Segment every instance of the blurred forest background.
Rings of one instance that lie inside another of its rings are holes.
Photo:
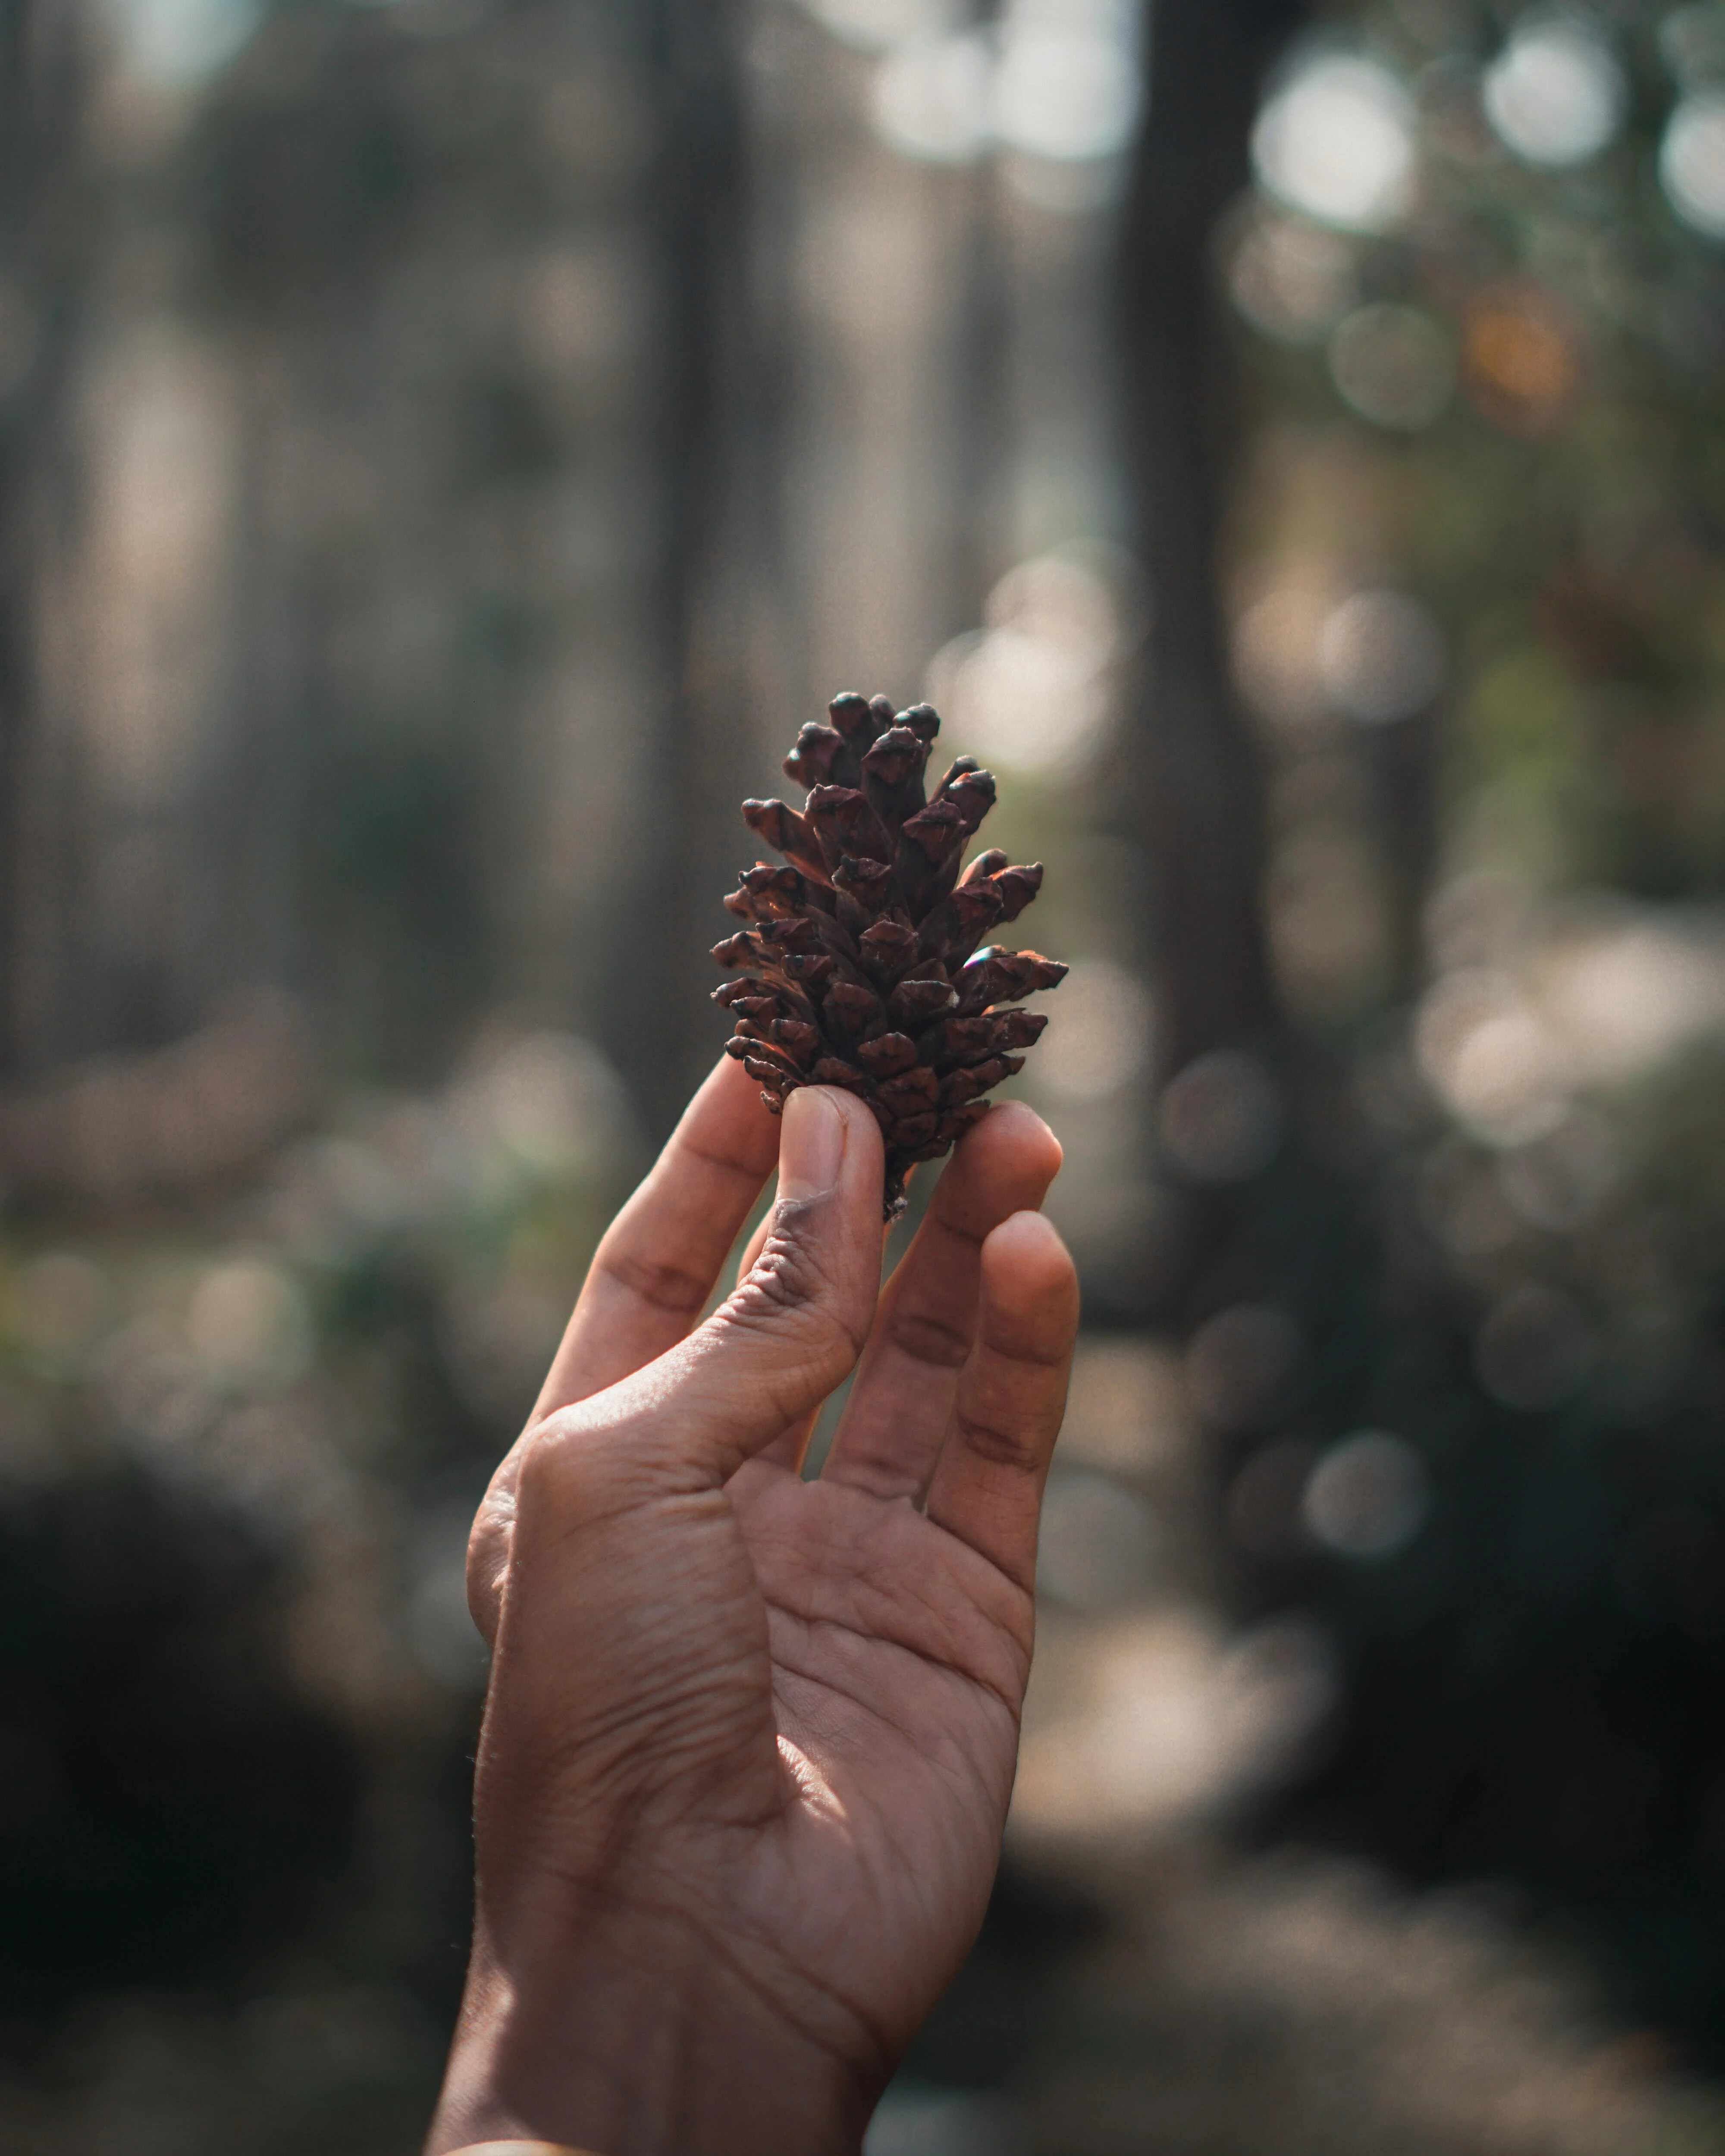
[[[1041,1643],[1005,1869],[979,1948],[881,2111],[870,2156],[1693,2156],[1724,2148],[1725,1541],[1725,5],[1473,0],[0,0],[0,2143],[18,2156],[408,2156],[424,2128],[463,1967],[468,1768],[485,1666],[460,1593],[467,1519],[529,1402],[598,1230],[721,1041],[706,953],[748,839],[732,808],[839,689],[929,698],[1004,782],[992,838],[1050,865],[1034,940],[1076,964],[1020,1088],[1056,1122],[1069,1163],[1053,1207],[1084,1268],[1089,1320],[1043,1541]]]

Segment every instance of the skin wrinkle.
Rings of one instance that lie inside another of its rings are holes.
[[[1033,1440],[1028,1440],[1020,1432],[1010,1431],[965,1413],[961,1408],[954,1414],[953,1436],[988,1464],[1029,1476],[1040,1471],[1043,1459]]]
[[[683,1140],[678,1147],[679,1159],[691,1159],[759,1188],[773,1168],[778,1156],[777,1131],[771,1133],[771,1144],[762,1150],[760,1160],[747,1159],[709,1149],[691,1140]]]
[[[820,1263],[810,1231],[828,1200],[781,1201],[773,1215],[771,1231],[757,1260],[714,1317],[714,1327],[743,1322],[757,1326],[772,1322],[776,1332],[808,1312],[816,1312],[844,1338],[852,1363],[861,1355],[869,1327],[850,1322],[840,1313],[852,1298]],[[872,1321],[874,1297],[870,1296],[868,1317]]]
[[[685,1792],[665,1816],[651,1805],[621,1802],[614,1806],[614,1827],[600,1845],[597,1860],[579,1871],[553,1861],[545,1868],[550,1879],[562,1878],[578,1906],[597,1896],[603,1899],[602,1882],[608,1878],[636,1874],[648,1877],[667,1866],[655,1865],[652,1854],[655,1836],[677,1841],[679,1824],[685,1808]],[[732,1820],[712,1822],[714,1832],[747,1835],[778,1825],[790,1807],[777,1800],[755,1812],[743,1812]],[[685,1913],[688,1907],[689,1885],[685,1878],[679,1907],[662,1913]],[[576,1938],[578,1928],[572,1919],[571,1939]],[[640,1861],[631,1861],[638,1851]]]
[[[845,1628],[781,1613],[782,1621],[774,1633],[777,1675],[798,1679],[810,1696],[789,1704],[792,1722],[804,1738],[813,1739],[821,1733],[815,1724],[824,1722],[828,1735],[837,1735],[839,1724],[816,1712],[822,1703],[832,1701],[860,1714],[923,1757],[927,1732],[914,1722],[895,1715],[878,1697],[884,1687],[861,1669],[845,1672],[827,1668],[821,1661],[820,1636]],[[968,1677],[907,1645],[894,1648],[896,1657],[920,1662],[960,1693],[992,1690],[985,1682]],[[806,1659],[798,1662],[781,1656],[787,1635],[805,1645]],[[944,1727],[941,1713],[929,1707],[922,1719],[935,1727]]]
[[[699,1311],[706,1301],[706,1287],[702,1277],[672,1264],[657,1264],[621,1250],[608,1254],[602,1250],[596,1262],[603,1274],[633,1298],[668,1315],[680,1317]]]
[[[835,1496],[840,1489],[867,1505],[875,1517],[846,1548],[819,1550],[817,1562],[797,1566],[804,1584],[834,1589],[840,1586],[872,1585],[881,1571],[893,1568],[897,1539],[920,1518],[912,1500],[902,1494],[884,1500],[823,1482],[804,1485],[786,1477],[790,1505],[815,1504]],[[936,1522],[927,1525],[963,1555],[956,1559],[968,1568],[981,1568],[987,1579],[1005,1592],[1004,1607],[983,1606],[974,1587],[963,1589],[984,1621],[1003,1630],[1014,1627],[1022,1610],[1027,1615],[1024,1584],[1006,1572],[993,1557]],[[781,1504],[757,1524],[757,1532],[769,1529],[768,1544],[783,1563],[794,1563],[805,1554],[796,1521],[788,1516],[791,1507]],[[764,1496],[748,1502],[763,1503]]]
[[[558,1771],[578,1763],[584,1768],[614,1753],[625,1755],[644,1749],[637,1741],[646,1730],[665,1724],[675,1733],[666,1739],[663,1756],[673,1759],[684,1755],[697,1759],[706,1754],[706,1731],[712,1723],[723,1724],[727,1671],[691,1661],[677,1682],[662,1681],[650,1712],[628,1698],[607,1709],[590,1707],[557,1744],[546,1746],[539,1779],[556,1780]],[[758,1682],[746,1671],[732,1670],[729,1687],[752,1696],[759,1691]],[[768,1644],[764,1631],[760,1650],[764,1656]],[[691,1705],[703,1712],[692,1716],[686,1712]],[[629,1777],[617,1777],[620,1785],[628,1786]]]
[[[872,2069],[865,2069],[837,2032],[816,2026],[807,2019],[790,2013],[735,1955],[726,1953],[721,1940],[709,1934],[706,1960],[728,1970],[746,1998],[765,2012],[770,2024],[809,2047],[837,2070],[840,2079],[852,2092],[845,2107],[864,2117],[891,2073],[891,2061],[897,2048],[868,2016],[836,1994],[830,1994],[878,2061]],[[692,2131],[706,2122],[688,2108],[701,2101],[695,2089],[684,2089],[676,2098],[670,2121],[673,2146],[692,2137]],[[598,2050],[580,2049],[578,2053],[601,2078],[614,2087],[624,2087],[621,2062]],[[532,2045],[537,2033],[531,2027],[521,2027],[513,2033],[517,2044]],[[506,2035],[505,2053],[511,2046]]]
[[[515,1570],[517,1533],[536,1534],[547,1513],[565,1510],[560,1491],[565,1477],[557,1460],[540,1458],[533,1471],[533,1482],[553,1477],[557,1486],[551,1499],[534,1499],[529,1486],[524,1519],[522,1492],[530,1461],[540,1450],[575,1449],[583,1437],[614,1435],[613,1427],[597,1420],[578,1421],[573,1407],[547,1418],[521,1442],[517,1469],[508,1494],[506,1517],[482,1512],[469,1548],[469,1600],[475,1623],[489,1645],[495,1645],[511,1574]],[[564,1543],[641,1512],[649,1504],[700,1506],[716,1495],[706,1483],[691,1491],[685,1478],[670,1476],[644,1447],[619,1452],[619,1462],[630,1476],[614,1503],[594,1505],[591,1500],[592,1478],[583,1485],[583,1503],[578,1516],[555,1532],[557,1542]],[[630,1426],[625,1422],[619,1433],[627,1437]]]
[[[722,1419],[740,1435],[753,1436],[753,1426],[765,1402],[778,1428],[783,1431],[799,1423],[808,1411],[809,1393],[817,1391],[816,1406],[850,1374],[858,1355],[856,1331],[829,1309],[799,1301],[778,1311],[761,1308],[742,1290],[708,1322],[707,1338],[697,1351],[703,1361],[713,1355],[729,1360],[725,1336],[780,1337],[788,1326],[803,1322],[804,1329],[823,1336],[803,1358],[800,1373],[769,1369],[750,1372],[753,1394],[729,1411],[716,1402],[710,1413],[713,1420]],[[750,1442],[746,1451],[737,1453],[726,1471],[732,1472],[757,1449]],[[819,1325],[809,1327],[805,1317],[811,1309],[819,1312]]]
[[[545,1774],[553,1777],[558,1767],[591,1766],[593,1756],[653,1753],[655,1748],[639,1743],[644,1730],[664,1726],[676,1732],[666,1740],[672,1755],[700,1754],[704,1739],[695,1733],[726,1719],[728,1694],[739,1691],[747,1698],[757,1691],[770,1642],[764,1617],[758,1635],[747,1643],[744,1657],[716,1666],[698,1656],[665,1656],[665,1645],[675,1644],[686,1629],[686,1608],[649,1602],[652,1620],[636,1623],[621,1636],[625,1654],[644,1668],[675,1671],[660,1678],[650,1711],[627,1694],[608,1709],[590,1697],[581,1682],[564,1694],[571,1708],[581,1708],[572,1727],[564,1731],[562,1742],[544,1751]],[[742,1583],[734,1578],[719,1583],[726,1604],[737,1596]],[[675,1548],[675,1537],[665,1537],[661,1547]],[[747,1563],[746,1550],[735,1553]],[[763,1718],[762,1735],[771,1735]],[[736,1572],[734,1558],[726,1571]]]
[[[613,1751],[609,1769],[598,1745],[583,1746],[582,1762],[595,1799],[605,1800],[617,1811],[631,1815],[631,1830],[644,1832],[680,1817],[691,1800],[721,1782],[729,1789],[737,1777],[717,1768],[708,1747],[691,1743],[681,1748],[665,1747],[666,1770],[658,1789],[625,1769],[616,1770],[621,1755]],[[581,1838],[591,1831],[586,1823],[591,1807],[557,1802],[556,1792],[568,1778],[569,1758],[563,1757],[561,1774],[515,1778],[504,1782],[502,1793],[512,1797],[517,1808],[524,1797],[539,1822],[533,1837],[522,1837],[521,1848],[552,1847],[566,1837],[580,1847],[583,1867],[608,1864],[604,1842],[590,1848]],[[771,1822],[783,1808],[775,1776],[762,1776],[762,1787],[775,1785],[772,1804],[737,1806],[735,1818],[721,1822],[750,1831]]]
[[[1014,1607],[987,1620],[988,1630],[1009,1643],[1020,1685],[1028,1675],[1034,1615],[1023,1585],[988,1559],[963,1545],[968,1555],[977,1555],[1010,1593]],[[871,1622],[878,1617],[881,1626],[872,1635],[880,1645],[893,1647],[910,1645],[898,1635],[911,1621],[903,1611],[905,1595],[880,1595],[873,1575],[865,1569],[847,1578],[847,1582],[870,1595]],[[860,1638],[870,1636],[824,1609],[793,1606],[781,1589],[768,1593],[768,1609],[809,1624],[833,1623],[855,1632]],[[970,1645],[960,1625],[954,1626],[952,1611],[923,1596],[917,1605],[952,1642],[947,1651],[956,1656]],[[999,1689],[967,1660],[963,1666],[956,1661],[948,1665],[956,1675],[992,1689]],[[835,1585],[815,1572],[804,1575],[803,1585],[817,1589],[827,1587],[830,1596]],[[916,1650],[923,1659],[939,1661],[932,1650]]]
[[[960,1670],[906,1641],[886,1642],[896,1652],[920,1663],[956,1684],[984,1693],[1006,1711],[1015,1729],[1019,1724],[1021,1710],[1005,1690],[983,1675]],[[845,1699],[862,1712],[909,1742],[912,1734],[903,1723],[892,1721],[885,1711],[861,1697],[856,1691],[808,1668],[799,1670],[784,1663],[775,1645],[775,1661],[809,1683]],[[774,1613],[807,1635],[833,1631],[866,1643],[869,1636],[839,1619],[804,1617],[779,1607]]]
[[[883,1532],[875,1557],[846,1562],[844,1553],[834,1549],[829,1564],[776,1541],[762,1552],[765,1586],[769,1602],[821,1614],[865,1596],[881,1603],[876,1615],[911,1626],[923,1615],[957,1644],[970,1639],[973,1625],[988,1633],[1016,1631],[1024,1600],[1023,1589],[982,1553],[919,1518],[904,1497],[886,1501],[901,1510],[906,1532]],[[908,1542],[914,1552],[927,1550],[931,1535],[952,1544],[952,1562],[968,1573],[979,1568],[983,1576],[973,1585],[957,1577],[947,1582],[941,1568],[913,1560],[907,1565],[899,1545]],[[945,1597],[937,1600],[924,1591],[924,1583],[939,1578],[947,1587]],[[891,1590],[882,1590],[882,1579],[891,1581]],[[880,1635],[890,1643],[891,1631]]]
[[[972,1213],[965,1183],[954,1173],[937,1185],[928,1242],[921,1235],[881,1299],[880,1328],[834,1440],[830,1471],[837,1479],[882,1496],[908,1494],[925,1502],[951,1427],[951,1373],[963,1367],[974,1347],[982,1286],[981,1245],[1013,1214],[981,1204]],[[1029,1136],[1040,1135],[1056,1155],[1044,1175],[999,1178],[1018,1186],[1009,1195],[1034,1205],[1040,1202],[1059,1163],[1057,1146],[1029,1111]],[[942,1218],[942,1204],[948,1192],[958,1219]],[[986,1190],[988,1178],[984,1170],[973,1178]],[[956,1324],[947,1314],[956,1306],[963,1317]],[[911,1366],[894,1368],[900,1357]],[[947,1237],[957,1248],[942,1248]]]
[[[771,2018],[826,2052],[834,2042],[831,2035],[793,2014],[774,1994],[766,1977],[754,1975],[736,1948],[737,1937],[741,1931],[768,1963],[776,1964],[792,1990],[805,1985],[869,2034],[885,2080],[895,2048],[881,2026],[837,1985],[810,1979],[806,1971],[788,1968],[775,1943],[738,1912],[706,1926],[690,1911],[685,1881],[678,1900],[660,1904],[636,1894],[626,1896],[610,1891],[601,1880],[570,1880],[579,1912],[572,1918],[558,1913],[552,1921],[557,1928],[567,1927],[572,1942],[587,1928],[595,1913],[624,1918],[622,1939],[630,1941],[643,1918],[691,1938],[696,1949],[685,1966],[700,1972],[714,1962],[729,1969]],[[845,2055],[831,2050],[835,2063],[845,2063]],[[621,1864],[608,1868],[614,1876]]]
[[[942,1780],[953,1799],[958,1819],[973,1822],[979,1815],[1004,1815],[1010,1792],[1010,1775],[1004,1788],[991,1788],[978,1773],[974,1759],[963,1750],[948,1746],[938,1754],[918,1753],[919,1761]],[[859,1847],[859,1861],[864,1864],[875,1898],[879,1898],[880,1853],[877,1842],[869,1852]],[[858,1714],[867,1722],[879,1726],[900,1743],[909,1743],[903,1733],[863,1702],[854,1702]],[[798,1672],[788,1669],[782,1673],[796,1683],[809,1682]],[[1010,1725],[1010,1741],[1015,1741],[1017,1721]],[[888,1851],[887,1862],[896,1862],[896,1853]]]
[[[888,1338],[891,1345],[914,1361],[944,1372],[961,1367],[968,1358],[973,1343],[972,1335],[959,1327],[928,1315],[909,1312],[895,1313],[889,1325]]]
[[[923,1590],[916,1574],[886,1590],[874,1573],[857,1575],[849,1600],[857,1614],[857,1630],[865,1621],[883,1645],[903,1645],[911,1631],[931,1632],[942,1645],[924,1652],[943,1651],[954,1657],[953,1666],[981,1681],[978,1644],[997,1640],[1006,1643],[1020,1682],[1028,1673],[1034,1614],[1022,1586],[986,1558],[981,1559],[1010,1597],[1009,1606],[983,1614],[980,1626],[971,1624],[963,1608],[951,1600],[937,1600]],[[805,1594],[795,1607],[774,1596],[768,1608],[783,1606],[811,1621],[848,1622],[835,1614],[842,1599],[819,1574],[809,1574],[804,1579]],[[978,1555],[961,1543],[967,1558]]]
[[[1060,1350],[1046,1354],[1034,1352],[1034,1348],[1028,1349],[1021,1331],[984,1324],[978,1336],[978,1345],[1009,1364],[1020,1364],[1040,1369],[1064,1368],[1069,1359],[1068,1353]]]
[[[684,1507],[704,1524],[701,1502],[718,1494],[705,1484],[692,1487],[663,1473],[659,1461],[644,1448],[618,1457],[619,1484],[609,1497],[583,1486],[578,1509],[567,1502],[558,1491],[549,1500],[536,1497],[526,1480],[539,1440],[536,1435],[524,1461],[511,1551],[511,1566],[518,1555],[523,1563],[536,1548],[552,1555],[572,1543],[660,1508]],[[542,1458],[531,1471],[536,1481],[559,1476],[559,1462]],[[560,1447],[567,1441],[559,1437],[552,1442]]]
[[[766,1651],[767,1629],[763,1620],[757,1638],[751,1625],[747,1639],[737,1642],[740,1651],[717,1663],[698,1654],[684,1654],[675,1657],[675,1675],[667,1672],[660,1680],[661,1695],[679,1702],[688,1686],[698,1701],[704,1689],[723,1681],[728,1669],[741,1673]],[[614,1643],[621,1651],[624,1672],[637,1660],[659,1670],[655,1655],[665,1644],[680,1640],[686,1634],[689,1611],[685,1602],[658,1608],[651,1622],[638,1622],[614,1634]],[[717,1594],[702,1598],[716,1610],[751,1599],[752,1579],[745,1589],[735,1579],[716,1582]],[[586,1696],[586,1686],[579,1675],[572,1672],[573,1684],[566,1677],[562,1696],[577,1700]],[[630,1702],[629,1711],[644,1715],[645,1710]],[[604,1677],[605,1683],[615,1682],[615,1675]]]

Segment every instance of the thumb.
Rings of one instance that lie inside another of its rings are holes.
[[[880,1285],[884,1148],[875,1119],[862,1102],[837,1088],[803,1087],[788,1096],[783,1116],[777,1198],[759,1254],[725,1305],[653,1368],[655,1387],[680,1451],[691,1447],[706,1479],[721,1482],[790,1424],[814,1412],[853,1368],[872,1324]]]

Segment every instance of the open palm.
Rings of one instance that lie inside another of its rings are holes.
[[[1053,1137],[1026,1109],[997,1109],[963,1142],[912,1248],[879,1296],[880,1144],[868,1113],[842,1095],[795,1096],[785,1115],[779,1197],[722,1308],[691,1331],[778,1151],[778,1130],[727,1064],[705,1086],[655,1172],[605,1239],[527,1434],[501,1470],[475,1529],[470,1577],[476,1618],[497,1647],[478,1778],[479,1910],[469,1998],[433,2150],[483,2131],[576,2133],[612,2156],[658,2150],[854,2150],[878,2090],[976,1933],[998,1858],[1030,1657],[1036,1512],[1062,1405],[1077,1306],[1070,1260],[1034,1209],[1060,1163]],[[823,1477],[805,1482],[799,1465],[819,1405],[855,1366],[857,1379]]]

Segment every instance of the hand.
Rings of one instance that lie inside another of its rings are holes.
[[[997,1106],[960,1144],[908,1255],[880,1290],[882,1143],[863,1104],[829,1088],[799,1090],[775,1122],[737,1065],[725,1061],[700,1091],[657,1166],[603,1239],[537,1409],[481,1507],[470,1549],[470,1599],[495,1652],[475,1779],[477,1911],[466,1997],[429,2151],[526,2133],[624,2156],[853,2156],[882,2086],[976,1936],[997,1865],[1031,1651],[1037,1513],[1065,1394],[1078,1301],[1071,1260],[1037,1208],[1060,1162],[1055,1138],[1025,1106]],[[777,1154],[778,1196],[727,1302],[691,1331]],[[857,1378],[824,1476],[805,1483],[798,1465],[820,1405],[855,1367]]]

